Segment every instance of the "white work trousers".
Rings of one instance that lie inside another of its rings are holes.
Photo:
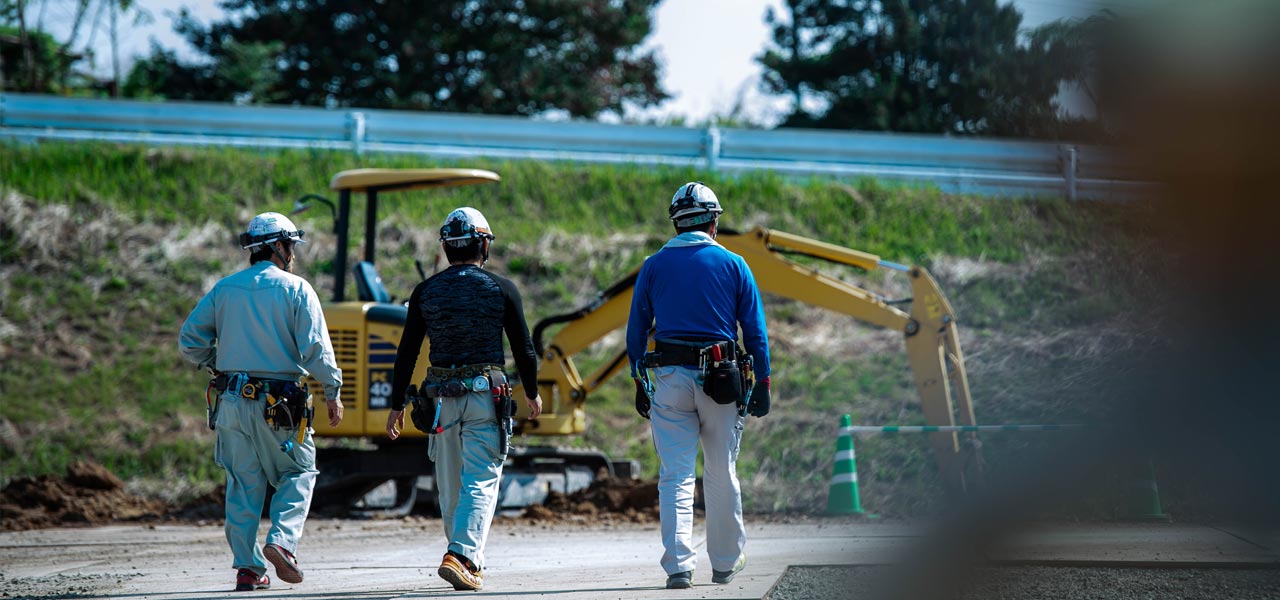
[[[496,411],[492,392],[470,392],[462,397],[441,399],[440,425],[446,428],[440,433],[430,436],[429,455],[434,463],[442,520],[449,549],[466,557],[482,570],[485,564],[483,552],[496,506],[505,455],[499,454],[499,431],[496,421]]]
[[[233,391],[222,393],[216,423],[215,461],[226,470],[225,536],[233,552],[233,569],[248,568],[261,575],[266,572],[266,562],[257,538],[264,500],[269,486],[275,487],[270,506],[271,526],[265,542],[278,545],[295,554],[311,502],[316,477],[314,440],[308,429],[301,444],[296,443],[296,431],[283,429],[276,431],[264,420],[265,401],[245,399]],[[293,435],[295,443],[289,452],[282,451],[280,444]]]
[[[654,444],[661,463],[658,487],[662,538],[665,550],[660,562],[667,575],[694,570],[697,559],[692,538],[696,456],[700,441],[704,452],[703,486],[705,502],[707,549],[713,570],[730,571],[742,553],[746,541],[739,483],[736,472],[736,464],[744,421],[734,404],[718,404],[704,393],[698,379],[699,370],[676,366],[655,368],[649,373],[655,387],[650,418]]]

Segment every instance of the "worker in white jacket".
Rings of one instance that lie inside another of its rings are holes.
[[[199,302],[181,328],[179,347],[185,359],[214,373],[219,400],[214,418],[216,435],[215,461],[226,470],[225,534],[233,554],[237,592],[269,588],[266,561],[273,563],[278,578],[289,583],[301,583],[303,574],[294,555],[310,505],[316,476],[315,448],[308,425],[312,406],[299,379],[311,374],[323,387],[330,426],[338,426],[344,413],[339,391],[342,383],[319,300],[310,283],[292,273],[295,244],[304,243],[303,232],[282,214],[271,212],[256,215],[240,238],[241,246],[251,251],[249,267],[218,282]],[[276,488],[270,506],[271,527],[264,547],[258,545],[259,521],[268,486]],[[270,424],[263,414],[272,415]]]

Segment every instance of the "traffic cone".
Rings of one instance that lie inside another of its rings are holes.
[[[1134,520],[1159,521],[1171,521],[1170,515],[1164,512],[1160,501],[1153,462],[1149,458],[1145,463],[1134,470],[1133,478],[1130,484],[1130,492],[1126,500],[1123,518]]]
[[[852,434],[847,431],[851,424],[851,416],[846,414],[841,416],[841,430],[837,440],[833,474],[829,487],[829,493],[826,513],[834,515],[864,514],[859,497],[855,456]]]

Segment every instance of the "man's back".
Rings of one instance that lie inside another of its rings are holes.
[[[245,372],[255,377],[279,379],[295,379],[310,371],[326,387],[326,391],[335,393],[341,380],[330,347],[322,313],[314,291],[304,279],[280,269],[269,261],[260,261],[245,269],[220,280],[196,307],[182,331],[181,348],[197,365],[207,361],[193,354],[211,346],[216,338],[216,369],[225,372]]]
[[[752,273],[742,258],[719,245],[705,232],[679,234],[644,262],[635,287],[637,297],[633,303],[627,333],[628,352],[633,365],[644,352],[651,322],[654,337],[659,340],[737,340],[740,324],[743,332],[743,343],[756,361],[757,372],[767,375],[769,371],[767,334],[765,330],[763,309]]]
[[[410,299],[409,310],[418,311],[425,322],[427,335],[431,341],[430,360],[433,365],[443,367],[485,363],[503,364],[502,328],[504,323],[506,299],[499,282],[510,283],[474,265],[455,265],[433,276],[421,284]]]
[[[737,315],[744,292],[745,264],[742,259],[720,246],[709,244],[700,246],[666,247],[646,260],[641,277],[647,276],[645,288],[654,307],[655,325],[655,337],[662,339],[690,337],[735,339],[737,330]]]

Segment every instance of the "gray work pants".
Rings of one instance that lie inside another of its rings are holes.
[[[317,471],[315,467],[315,447],[310,431],[306,431],[303,444],[297,444],[286,454],[279,445],[297,432],[283,429],[276,431],[263,419],[264,401],[246,399],[231,391],[222,393],[216,423],[215,461],[226,470],[225,536],[233,552],[233,569],[248,568],[261,575],[266,572],[266,562],[257,538],[264,500],[269,485],[275,488],[270,507],[271,526],[265,542],[278,545],[295,554],[311,502]]]
[[[650,376],[655,388],[650,420],[654,443],[661,465],[658,485],[662,539],[665,551],[659,562],[668,575],[693,570],[697,559],[692,540],[695,469],[698,446],[701,441],[704,457],[703,489],[705,498],[707,549],[713,570],[730,571],[741,554],[746,541],[736,464],[744,421],[734,404],[719,405],[704,393],[698,379],[699,370],[672,366],[653,369]]]
[[[483,552],[496,506],[504,456],[499,454],[499,434],[492,392],[470,392],[462,397],[441,399],[440,424],[446,428],[441,433],[430,436],[429,455],[434,463],[442,520],[450,550],[466,557],[482,570],[485,564]]]

